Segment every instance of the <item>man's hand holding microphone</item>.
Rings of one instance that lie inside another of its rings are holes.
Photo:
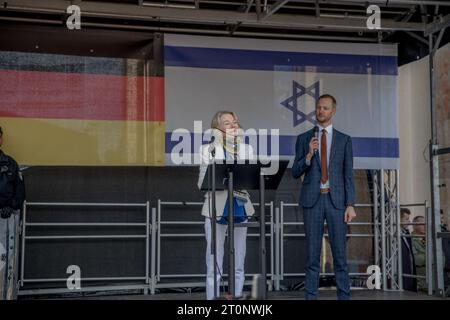
[[[314,128],[314,135],[310,141],[309,146],[309,151],[305,158],[309,161],[310,161],[314,155],[314,153],[318,152],[319,145],[318,134],[319,129],[316,125]]]

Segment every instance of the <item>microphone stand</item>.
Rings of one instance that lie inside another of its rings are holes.
[[[233,171],[229,165],[227,170],[228,182],[228,239],[228,245],[229,261],[228,274],[229,272],[228,281],[228,293],[231,298],[235,298],[235,255],[234,232],[234,208],[233,185]],[[237,160],[238,155],[237,142],[235,137],[234,144],[234,154],[233,163]],[[226,145],[226,141],[224,136],[224,146]]]
[[[212,250],[214,262],[213,263],[214,273],[213,271],[214,283],[214,299],[218,298],[217,297],[217,258],[216,235],[216,221],[217,217],[216,210],[216,199],[215,195],[216,191],[215,170],[216,172],[215,145],[211,151],[212,159],[212,188],[211,192],[212,200],[212,224],[211,228],[212,242],[211,240],[212,246]]]

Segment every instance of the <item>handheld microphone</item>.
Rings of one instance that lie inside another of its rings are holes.
[[[320,127],[316,126],[314,128],[314,135],[318,140],[319,136],[319,128]],[[317,153],[318,151],[318,149],[314,149],[314,153]]]

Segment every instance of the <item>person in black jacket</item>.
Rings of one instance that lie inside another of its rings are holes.
[[[0,300],[9,300],[17,298],[18,251],[19,247],[19,236],[20,210],[23,204],[25,197],[25,191],[24,182],[17,163],[13,158],[7,155],[0,149],[0,294]],[[3,132],[0,126],[0,148],[3,142]]]
[[[407,208],[401,208],[401,230],[402,234],[401,238],[402,266],[402,273],[408,275],[416,275],[415,261],[414,256],[412,249],[412,240],[410,236],[410,232],[408,228],[410,221],[411,211]],[[417,291],[417,279],[407,276],[403,276],[403,289],[410,291]]]
[[[443,238],[442,241],[442,246],[444,258],[444,284],[446,288],[447,286],[447,292],[450,292],[450,238]],[[440,211],[441,217],[441,232],[450,232],[449,228],[445,222],[444,212],[442,208]]]

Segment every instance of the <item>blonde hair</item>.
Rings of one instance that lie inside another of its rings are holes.
[[[220,125],[222,115],[229,114],[233,116],[234,120],[238,121],[238,125],[240,129],[241,127],[239,123],[237,115],[234,112],[230,111],[218,111],[213,117],[211,123],[211,128],[216,129],[218,129]]]

